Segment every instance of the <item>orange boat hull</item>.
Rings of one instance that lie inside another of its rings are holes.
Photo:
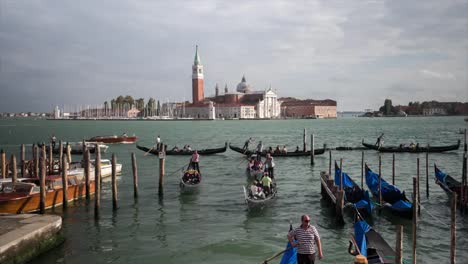
[[[35,212],[40,210],[40,193],[35,193],[31,195],[21,196],[16,195],[11,193],[8,194],[0,193],[0,213],[8,213],[15,214],[24,213]],[[57,207],[63,204],[63,189],[59,188],[61,189],[49,190],[46,193],[46,198],[45,205],[46,209],[53,208]],[[86,192],[85,183],[77,185],[72,185],[68,187],[68,201],[70,202],[86,196]],[[90,194],[94,194],[95,190],[95,185],[94,181],[90,181]]]

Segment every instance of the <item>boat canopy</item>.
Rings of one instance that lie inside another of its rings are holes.
[[[354,230],[355,238],[356,242],[361,254],[362,255],[367,257],[367,247],[366,234],[371,228],[364,220],[360,220],[354,224]]]

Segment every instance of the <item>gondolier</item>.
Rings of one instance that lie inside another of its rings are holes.
[[[197,150],[195,150],[192,155],[190,161],[190,167],[199,172],[200,172],[199,167],[199,161],[200,155],[199,155]]]
[[[156,139],[156,149],[159,151],[161,148],[160,143],[161,145],[161,140],[159,134]]]
[[[258,143],[256,151],[257,151],[257,159],[260,160],[261,160],[261,154],[263,150],[263,146],[262,141],[258,141],[260,142]]]
[[[56,138],[54,134],[53,134],[51,138],[52,149],[55,149],[56,143]]]
[[[306,214],[301,216],[301,222],[302,222],[300,226],[292,230],[288,234],[288,239],[292,246],[297,248],[297,264],[314,264],[316,254],[315,245],[317,245],[318,256],[319,260],[323,258],[323,256],[321,244],[320,237],[317,230],[314,226],[310,225],[310,217]],[[293,241],[296,237],[297,242]]]
[[[249,145],[253,143],[254,141],[251,136],[249,139],[245,141],[245,143],[243,147],[243,150],[248,150]]]
[[[384,135],[384,133],[382,133],[377,139],[377,140],[375,144],[375,146],[380,147],[382,144],[383,146],[383,141],[382,139]]]
[[[273,180],[274,177],[274,168],[275,164],[273,158],[270,153],[267,153],[266,156],[265,166],[267,170],[268,173]]]

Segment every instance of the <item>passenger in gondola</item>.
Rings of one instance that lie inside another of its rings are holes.
[[[413,142],[411,142],[410,147],[409,145],[410,149],[414,150],[415,148],[416,150],[416,144]]]
[[[267,152],[269,153],[273,153],[273,150],[271,146],[269,147]]]
[[[190,145],[187,145],[187,151],[192,151],[192,147],[191,149]]]
[[[122,137],[128,137],[127,133],[124,132],[122,135]]]
[[[183,149],[181,150],[185,152],[186,150],[187,152],[187,145],[184,145]]]
[[[301,150],[299,150],[299,146],[296,146],[296,148],[295,152],[297,153]]]
[[[277,147],[275,149],[274,153],[281,153],[281,151],[279,147],[279,145],[277,145]]]
[[[264,174],[261,180],[263,188],[263,190],[266,196],[270,195],[271,193],[271,187],[272,181],[268,174],[269,173],[264,173]]]
[[[199,175],[198,171],[194,171],[196,172],[192,175],[191,182],[194,184],[196,184],[200,182],[200,173]]]
[[[282,150],[283,151],[281,152],[286,154],[287,153],[287,149],[285,145],[284,145]]]
[[[172,149],[172,151],[177,152],[181,151],[180,150],[177,146],[174,146]]]
[[[190,180],[190,174],[187,172],[185,172],[183,176],[183,181],[186,182]]]
[[[253,170],[254,165],[254,161],[255,159],[251,157],[248,162],[248,168],[249,170]]]
[[[52,149],[55,149],[56,143],[56,138],[54,134],[53,134],[50,140],[52,145]]]

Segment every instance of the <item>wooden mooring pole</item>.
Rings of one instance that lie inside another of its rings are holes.
[[[63,162],[63,143],[61,139],[59,142],[59,172],[60,174],[63,169],[62,160]]]
[[[159,152],[159,191],[159,195],[162,195],[163,193],[163,187],[165,171],[165,145],[161,143],[163,147],[163,150]]]
[[[343,160],[344,159],[340,158],[340,190],[342,191],[344,190],[343,181],[343,177],[342,166]]]
[[[311,165],[314,165],[315,163],[315,153],[314,138],[314,134],[311,134]]]
[[[417,242],[416,244],[417,239],[416,235],[417,235],[417,209],[418,200],[417,195],[417,181],[416,177],[413,177],[413,210],[412,229],[412,241],[413,239],[412,248],[412,263],[414,264],[418,263],[416,261],[416,248]]]
[[[6,177],[7,172],[6,167],[6,154],[2,148],[1,153],[1,170],[2,178],[5,179]]]
[[[53,150],[52,143],[49,144],[48,155],[48,165],[49,169],[48,171],[49,175],[55,174],[54,173],[53,165],[54,163],[53,154]]]
[[[426,197],[429,198],[429,164],[428,160],[429,154],[430,153],[426,152],[426,169],[425,167],[426,171]]]
[[[331,150],[329,150],[329,177],[331,177],[331,173],[332,163],[332,157]]]
[[[306,138],[306,128],[304,128],[303,133],[303,150],[305,153],[307,149]]]
[[[71,147],[67,141],[66,151],[68,164],[69,163],[73,162],[72,161],[71,152]]]
[[[421,159],[417,158],[417,191],[417,199],[418,203],[416,204],[417,206],[417,212],[419,217],[420,215],[420,160]]]
[[[68,206],[68,156],[67,154],[63,156],[63,160],[62,161],[63,167],[61,175],[62,177],[62,194],[63,202],[62,200],[63,209],[66,210]]]
[[[134,152],[133,151],[131,155],[132,165],[133,178],[134,194],[134,198],[137,198],[138,196],[138,170],[137,166],[136,157]]]
[[[403,226],[401,225],[397,225],[396,245],[395,249],[396,253],[395,260],[395,264],[402,264],[403,256]]]
[[[45,209],[46,191],[45,179],[46,177],[46,164],[45,157],[41,157],[40,160],[40,165],[41,163],[40,169],[40,173],[39,177],[40,181],[40,201],[39,206],[40,210],[40,214],[44,214],[45,213]]]
[[[361,167],[361,189],[363,189],[364,177],[364,151],[362,151]]]
[[[451,235],[450,255],[450,262],[451,264],[455,264],[456,262],[456,212],[457,196],[456,192],[453,192],[451,202],[451,229],[450,227]]]
[[[34,177],[38,178],[39,176],[39,153],[38,155],[39,149],[37,145],[33,145],[34,157]],[[43,157],[45,163],[46,156],[44,153]],[[45,147],[44,145],[43,143],[43,147]],[[45,154],[45,149],[44,152]]]
[[[392,185],[395,185],[395,153],[393,153],[392,158]]]
[[[90,153],[89,149],[86,149],[84,160],[84,170],[85,182],[85,186],[86,200],[90,201],[90,167],[91,169],[90,160]]]
[[[23,144],[21,144],[20,153],[21,170],[21,177],[24,178],[25,176],[25,169],[26,171],[25,164],[26,166],[25,161],[25,145]]]
[[[379,205],[381,209],[383,205],[382,202],[382,192],[381,188],[382,186],[381,181],[382,183],[381,167],[381,156],[379,153],[379,189],[378,187],[379,191]]]
[[[118,199],[117,186],[117,181],[116,177],[117,173],[116,168],[116,157],[114,153],[112,155],[112,196],[113,206],[113,210],[117,210],[118,209],[118,205],[117,203]]]
[[[12,169],[11,167],[12,173],[12,181],[13,183],[17,181],[17,164],[16,157],[13,153],[11,156],[11,163]]]
[[[99,216],[101,192],[101,155],[100,150],[98,146],[98,144],[96,144],[95,155],[95,180],[94,178],[95,184],[95,215],[96,219]]]

